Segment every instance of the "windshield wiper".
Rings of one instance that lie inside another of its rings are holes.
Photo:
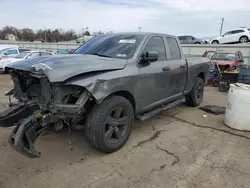
[[[86,53],[86,54],[91,55],[95,55],[101,57],[113,58],[113,57],[108,55],[97,53],[92,53],[94,54],[90,53]]]

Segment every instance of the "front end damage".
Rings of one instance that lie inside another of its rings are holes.
[[[64,83],[50,83],[46,76],[44,74],[37,72],[31,72],[15,70],[11,70],[11,74],[14,85],[14,88],[6,94],[11,99],[12,97],[16,98],[18,102],[14,104],[10,99],[9,108],[0,113],[0,126],[10,126],[14,125],[15,127],[9,138],[9,143],[11,147],[20,153],[30,157],[40,157],[40,152],[36,151],[34,146],[37,139],[44,129],[54,127],[55,131],[62,129],[64,125],[70,126],[69,128],[75,127],[78,125],[83,126],[89,108],[93,105],[94,99],[88,91],[83,87],[71,85],[67,85]]]

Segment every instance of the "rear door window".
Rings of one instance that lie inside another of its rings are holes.
[[[235,30],[231,32],[233,33],[231,34],[236,34],[246,32],[243,30]]]
[[[181,57],[181,55],[178,43],[177,43],[176,39],[170,37],[166,37],[166,41],[167,41],[169,47],[170,57],[167,59],[173,59],[171,60],[180,59]]]

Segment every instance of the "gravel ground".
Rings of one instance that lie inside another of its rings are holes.
[[[12,128],[0,128],[0,188],[86,188],[96,187],[105,188],[111,187],[118,188],[147,188],[151,187],[164,188],[230,188],[247,188],[250,184],[250,165],[249,161],[250,149],[250,133],[231,130],[223,124],[224,116],[222,115],[217,116],[206,113],[196,108],[191,108],[184,105],[180,105],[149,120],[144,122],[136,122],[133,129],[131,136],[128,142],[121,150],[109,155],[100,153],[89,146],[84,137],[83,132],[73,132],[69,137],[67,131],[47,134],[40,137],[37,143],[37,149],[42,152],[41,158],[30,159],[23,156],[12,150],[6,142]],[[205,92],[203,104],[215,104],[225,106],[227,101],[227,95],[224,93],[219,93],[217,89],[208,87]],[[8,75],[0,75],[0,100],[1,108],[8,101],[4,95],[12,85]],[[71,140],[73,151],[69,150],[69,140]]]

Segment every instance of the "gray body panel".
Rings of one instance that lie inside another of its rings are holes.
[[[34,67],[30,67],[31,64],[42,63],[44,70],[42,71],[45,76],[47,76],[50,82],[60,82],[67,85],[74,85],[81,86],[87,89],[95,99],[100,104],[105,98],[114,93],[123,91],[129,93],[133,96],[135,103],[135,110],[137,115],[155,108],[158,106],[171,102],[179,98],[185,94],[191,91],[196,78],[200,73],[204,74],[206,81],[208,74],[208,58],[191,58],[185,59],[177,37],[163,34],[151,33],[137,33],[144,36],[144,38],[138,47],[133,57],[127,60],[99,57],[91,55],[70,55],[56,56],[39,59],[35,58],[31,59],[29,63],[23,61],[23,65],[25,62],[27,66],[21,66],[21,64],[13,64],[9,65],[9,68],[29,71],[34,71]],[[163,38],[166,52],[166,59],[162,61],[157,61],[147,64],[140,64],[141,53],[148,39],[153,36],[159,36]],[[170,37],[176,39],[178,43],[181,55],[181,59],[171,60],[170,56],[169,47],[164,37]],[[164,71],[162,70],[167,67],[169,71]],[[40,65],[34,65],[38,69]]]

